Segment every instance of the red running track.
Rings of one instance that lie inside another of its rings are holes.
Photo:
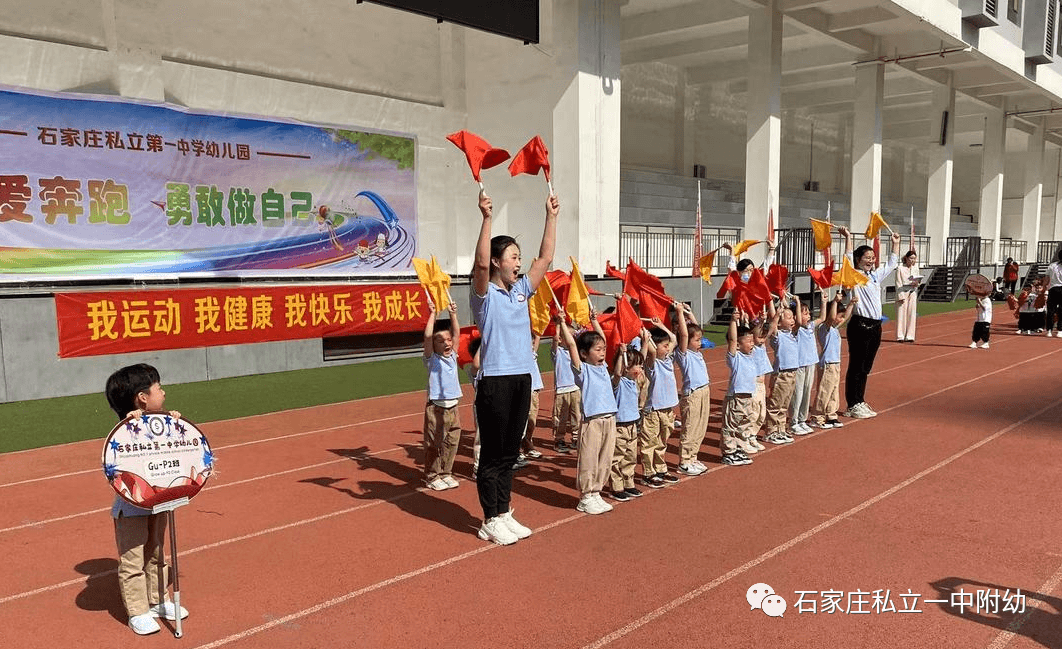
[[[440,493],[424,489],[419,466],[423,393],[412,393],[219,422],[202,426],[215,446],[219,472],[194,502],[177,512],[183,604],[192,611],[179,642],[166,632],[139,639],[128,630],[117,590],[115,553],[109,510],[112,494],[98,467],[101,440],[0,455],[0,557],[0,647],[416,647],[869,647],[1062,647],[1062,520],[1057,516],[1062,469],[1056,461],[1062,390],[1058,380],[1062,340],[1014,335],[1012,322],[999,311],[991,350],[967,349],[972,313],[921,317],[918,345],[891,344],[888,325],[867,394],[880,416],[815,434],[757,455],[751,467],[718,465],[719,400],[726,389],[722,350],[707,351],[716,405],[701,457],[713,470],[593,517],[576,512],[575,457],[546,454],[516,475],[513,503],[519,519],[536,530],[533,537],[508,548],[485,544],[474,536],[480,513],[473,483]],[[762,581],[789,603],[782,618],[749,608],[745,591]],[[471,434],[466,430],[456,471],[468,474]],[[981,610],[953,605],[998,590],[998,601],[983,598]],[[539,420],[545,426],[552,396],[544,391]],[[461,416],[471,429],[468,405]]]

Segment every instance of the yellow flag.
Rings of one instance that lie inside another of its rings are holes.
[[[739,256],[752,246],[762,242],[758,240],[743,240],[736,244],[732,248],[732,254],[735,258]]]
[[[889,227],[878,212],[873,212],[866,230],[865,235],[866,239],[874,239],[878,237],[880,229],[883,228],[889,229]]]
[[[811,225],[814,235],[816,250],[823,250],[829,248],[832,244],[832,236],[831,232],[832,224],[828,222],[814,219],[810,219]]]
[[[551,307],[554,300],[552,289],[547,278],[543,277],[538,287],[529,301],[529,309],[532,331],[537,335],[543,335],[550,322]]]
[[[862,273],[854,268],[850,262],[848,256],[844,256],[842,264],[842,268],[833,275],[831,285],[835,286],[839,285],[847,288],[851,288],[857,285],[862,285],[868,283],[869,279]]]
[[[435,303],[437,312],[445,311],[449,306],[449,289],[451,282],[450,276],[441,270],[433,254],[430,261],[414,258],[412,260],[420,282]]]
[[[572,322],[584,326],[590,326],[589,309],[589,294],[580,270],[574,258],[569,257],[572,264],[571,279],[565,310]]]
[[[714,268],[714,263],[715,251],[701,257],[698,261],[698,268],[702,279],[710,285],[711,283],[711,275]]]

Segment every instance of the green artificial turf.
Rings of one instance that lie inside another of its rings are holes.
[[[164,383],[168,408],[179,410],[192,421],[199,423],[425,389],[427,375],[418,356],[338,366],[171,385]],[[0,453],[104,437],[116,422],[116,416],[109,408],[101,391],[93,394],[0,404]],[[922,315],[974,308],[972,299],[950,303],[919,302],[918,313]],[[705,327],[704,336],[718,346],[725,344],[725,326],[710,325]],[[539,364],[542,371],[552,371],[548,342],[540,347]],[[889,304],[882,309],[886,317],[895,319],[895,305]]]

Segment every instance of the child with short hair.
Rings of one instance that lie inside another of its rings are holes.
[[[800,366],[798,345],[796,332],[798,326],[792,309],[784,304],[780,311],[779,326],[770,340],[775,352],[774,368],[776,372],[767,404],[767,442],[778,445],[792,443],[793,439],[787,432],[786,421],[787,411],[796,387],[797,370]]]
[[[801,302],[798,295],[796,297],[798,319],[797,338],[799,365],[796,372],[795,387],[792,400],[789,407],[790,430],[793,435],[801,436],[811,433],[812,429],[807,423],[809,413],[812,389],[814,384],[816,367],[820,359],[816,336],[816,329],[825,320],[825,297],[820,303],[820,313],[817,319],[812,320],[809,305]]]
[[[680,410],[683,425],[680,437],[680,457],[678,470],[686,475],[699,476],[708,468],[698,460],[698,453],[706,435],[709,420],[710,402],[708,370],[701,350],[702,330],[688,307],[680,302],[675,302],[678,346],[674,354],[682,372],[683,382]]]
[[[644,376],[643,359],[641,352],[629,345],[623,345],[617,351],[613,368],[613,385],[617,408],[616,443],[611,468],[611,497],[618,501],[625,501],[644,495],[635,487],[634,480],[640,424],[642,417],[641,412],[645,399],[639,383]],[[643,327],[641,335],[643,341],[650,335]],[[642,342],[641,348],[648,347]]]
[[[674,429],[674,406],[678,404],[678,391],[672,359],[672,352],[676,343],[676,336],[655,316],[650,321],[654,326],[649,339],[645,340],[645,370],[649,378],[649,395],[641,432],[643,484],[655,489],[679,482],[678,477],[668,472],[664,457],[668,438]]]
[[[571,356],[571,367],[581,391],[583,418],[580,429],[577,453],[578,460],[577,483],[581,496],[576,508],[582,512],[593,515],[605,513],[613,509],[612,505],[604,501],[600,494],[608,477],[615,448],[617,403],[613,391],[612,380],[606,361],[607,344],[592,310],[590,317],[594,330],[582,332],[576,341],[561,317],[558,327]]]
[[[753,394],[756,388],[756,378],[761,366],[754,353],[755,337],[750,327],[738,325],[741,314],[736,308],[732,313],[727,336],[728,348],[726,360],[730,373],[727,393],[724,403],[720,445],[721,461],[724,465],[737,466],[751,464],[753,460],[740,449],[740,441],[753,436]]]
[[[838,307],[843,297],[842,292],[838,291],[834,298],[829,301],[828,313],[825,321],[819,325],[817,333],[822,350],[818,371],[819,378],[814,410],[815,414],[814,422],[817,427],[825,429],[843,427],[843,423],[838,418],[841,350],[841,339],[839,329],[851,316],[859,297],[853,292],[847,307],[843,312],[838,313]]]
[[[773,299],[767,303],[763,321],[757,327],[753,327],[753,332],[755,344],[753,354],[757,359],[758,365],[755,390],[753,394],[753,404],[751,434],[741,446],[741,450],[747,454],[752,454],[767,449],[759,440],[759,432],[763,427],[766,421],[767,407],[767,390],[765,377],[774,373],[774,368],[766,349],[766,342],[776,334],[780,313],[775,307]]]
[[[1046,291],[1041,280],[1034,280],[1028,288],[1023,291],[1017,299],[1019,304],[1017,315],[1018,319],[1018,334],[1043,333],[1046,311]]]
[[[128,625],[137,635],[148,635],[161,630],[156,618],[176,620],[178,612],[183,620],[189,613],[183,606],[178,609],[168,596],[160,603],[160,591],[167,591],[168,569],[163,550],[167,517],[133,505],[116,496],[111,511],[114,522],[115,537],[119,555],[118,580],[120,594],[128,616]],[[153,366],[142,363],[118,369],[106,381],[105,392],[108,403],[120,421],[130,417],[140,417],[144,412],[164,410],[165,396],[158,370]],[[171,410],[168,414],[174,418],[180,418],[180,412]]]
[[[581,395],[575,381],[571,368],[571,354],[560,342],[559,332],[553,339],[551,349],[554,368],[554,382],[555,388],[552,418],[554,433],[554,448],[558,454],[569,454],[576,446],[581,420]]]
[[[423,341],[423,363],[428,372],[427,402],[425,408],[423,427],[423,442],[425,450],[425,481],[429,489],[440,491],[460,486],[451,473],[460,440],[461,431],[458,413],[458,406],[462,392],[458,375],[457,355],[455,344],[460,335],[456,304],[451,301],[448,308],[450,315],[449,328],[436,328],[437,314],[435,303],[428,301],[429,315],[425,327]]]
[[[980,347],[984,349],[989,349],[990,327],[992,320],[992,304],[988,292],[978,292],[970,291],[974,296],[976,301],[975,308],[975,320],[972,331],[972,341],[969,347],[974,348],[978,347],[978,342],[983,341]]]

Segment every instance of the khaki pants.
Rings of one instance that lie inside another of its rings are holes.
[[[814,408],[816,422],[821,424],[828,420],[837,419],[837,412],[839,404],[840,363],[828,363],[819,368],[819,385]]]
[[[426,478],[429,482],[442,475],[451,474],[460,439],[461,430],[458,415],[458,406],[444,408],[430,402],[426,405],[423,432],[423,441],[425,449],[425,464]]]
[[[647,477],[659,473],[666,473],[667,469],[664,457],[668,439],[673,431],[675,417],[673,408],[652,411],[644,416],[641,434],[643,475]]]
[[[752,417],[751,437],[757,436],[764,425],[766,420],[766,404],[767,400],[766,393],[766,385],[762,376],[757,379],[756,389],[753,394]]]
[[[120,594],[129,617],[146,614],[150,607],[160,604],[160,571],[162,590],[168,587],[167,567],[164,561],[163,551],[167,514],[153,514],[142,516],[120,516],[114,520],[115,536],[119,557],[118,579]]]
[[[753,396],[744,396],[732,395],[726,397],[723,410],[723,418],[720,443],[720,449],[722,453],[727,454],[738,450],[738,440],[751,439],[755,433],[753,416],[755,411],[754,400]]]
[[[521,444],[521,453],[526,453],[534,449],[533,433],[536,427],[539,410],[539,390],[532,390],[530,399],[530,403],[527,426]]]
[[[766,420],[767,434],[778,432],[786,432],[786,420],[787,410],[792,398],[796,385],[796,369],[780,370],[776,374],[767,403],[767,415]]]
[[[577,486],[581,494],[596,493],[602,490],[608,478],[614,452],[617,433],[615,415],[584,420],[581,426],[577,459]]]
[[[709,420],[710,402],[710,392],[707,385],[680,398],[680,408],[683,426],[680,436],[680,465],[686,465],[696,460],[701,446],[706,435]]]
[[[635,467],[637,460],[637,446],[639,434],[638,421],[621,424],[617,424],[615,447],[611,468],[611,488],[614,493],[634,486]]]
[[[577,389],[573,391],[555,395],[552,416],[555,442],[566,440],[566,436],[570,435],[573,443],[577,442],[578,434],[582,418],[581,411],[581,390]]]
[[[815,376],[815,365],[809,365],[796,368],[795,386],[789,408],[789,419],[790,425],[806,422],[808,417],[811,404],[811,397]]]

